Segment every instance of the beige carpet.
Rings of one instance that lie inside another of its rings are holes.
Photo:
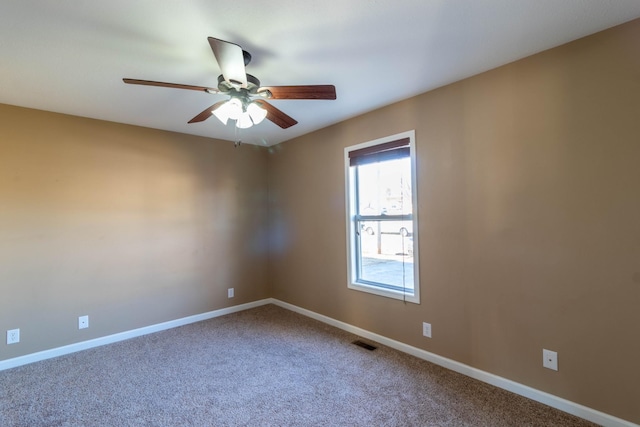
[[[269,304],[255,309],[0,372],[0,426],[357,426],[592,426],[588,422],[383,346],[372,352],[352,344],[356,336]]]

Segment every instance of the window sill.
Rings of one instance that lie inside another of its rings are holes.
[[[404,294],[403,292],[386,289],[379,287],[362,283],[356,282],[349,282],[348,287],[350,289],[368,293],[380,296],[399,300],[413,303],[420,304],[419,295],[414,295]]]

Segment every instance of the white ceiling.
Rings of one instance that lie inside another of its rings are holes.
[[[215,87],[220,72],[207,41],[208,35],[239,44],[254,57],[246,70],[260,79],[263,85],[335,84],[338,100],[275,100],[271,103],[300,122],[286,131],[267,121],[238,134],[244,143],[272,145],[389,104],[639,17],[640,0],[315,0],[235,0],[110,0],[98,2],[83,0],[0,0],[0,103],[14,105],[233,141],[237,137],[232,121],[226,128],[214,116],[201,123],[187,124],[188,120],[225,96],[185,90],[123,84],[122,77]]]

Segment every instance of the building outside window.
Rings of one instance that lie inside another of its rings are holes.
[[[415,162],[415,131],[411,131],[345,148],[345,160],[347,197],[348,279],[349,288],[384,296],[419,303],[418,258]]]

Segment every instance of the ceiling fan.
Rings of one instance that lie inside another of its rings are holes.
[[[236,44],[211,37],[207,38],[222,73],[218,78],[218,88],[124,78],[124,83],[201,91],[212,94],[227,94],[229,98],[215,103],[191,119],[188,123],[202,122],[214,114],[225,126],[229,119],[236,121],[236,127],[243,129],[259,123],[265,118],[284,129],[296,125],[297,121],[272,105],[266,100],[310,100],[314,99],[327,100],[336,100],[336,93],[334,85],[271,86],[261,86],[260,81],[255,77],[246,73],[245,68],[251,61],[251,55]]]

